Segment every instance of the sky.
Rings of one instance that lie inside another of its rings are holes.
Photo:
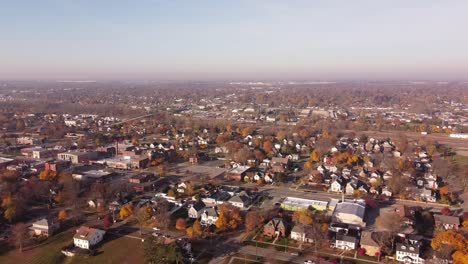
[[[468,0],[277,0],[74,0],[0,0],[0,80],[36,79],[57,80],[135,79],[164,80],[209,80],[263,80],[270,79],[293,80],[380,79],[468,79]]]

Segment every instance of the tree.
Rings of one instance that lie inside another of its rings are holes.
[[[49,181],[55,181],[57,178],[57,173],[54,171],[49,170],[45,170],[40,173],[39,178],[40,180]]]
[[[175,226],[177,230],[185,230],[186,228],[186,220],[182,218],[178,218],[176,222],[176,225]]]
[[[314,216],[312,211],[308,209],[302,209],[295,212],[294,211],[293,217],[293,221],[297,224],[307,225],[311,225],[314,221]]]
[[[311,160],[314,162],[319,162],[320,160],[320,156],[317,150],[314,150],[311,154]]]
[[[234,155],[234,160],[240,163],[245,165],[249,159],[253,159],[254,157],[253,153],[252,152],[248,147],[246,147],[239,149]]]
[[[252,134],[254,131],[255,130],[251,127],[244,127],[246,128],[242,129],[242,135],[243,137],[247,137],[247,136]]]
[[[264,216],[257,211],[249,211],[246,216],[245,221],[245,227],[247,232],[250,232],[255,230],[263,226],[263,223],[265,219]]]
[[[308,161],[304,163],[304,171],[308,173],[312,171],[313,165],[310,161]]]
[[[276,138],[280,141],[281,141],[286,138],[287,134],[287,132],[283,130],[279,130],[277,133]]]
[[[272,142],[268,140],[264,142],[263,145],[263,149],[267,154],[272,152],[273,146]]]
[[[112,221],[113,222],[111,214],[106,214],[103,219],[103,226],[105,230],[109,229],[112,225]]]
[[[64,195],[62,191],[60,191],[54,198],[54,199],[57,204],[61,204],[62,203],[64,199]]]
[[[123,206],[120,211],[119,215],[121,220],[123,220],[127,218],[133,214],[133,207],[130,205],[125,205],[127,206]]]
[[[217,221],[216,222],[216,226],[219,230],[223,231],[228,230],[235,230],[242,223],[242,219],[239,208],[233,206],[229,204],[221,204],[219,207],[219,216]]]
[[[28,239],[29,237],[29,230],[26,224],[22,223],[17,223],[12,229],[12,238],[15,245],[19,247],[19,251],[21,252],[23,251],[23,247],[24,241]]]
[[[185,193],[189,196],[193,196],[195,192],[193,184],[189,182],[187,182],[186,185]]]
[[[442,214],[445,215],[449,216],[453,214],[452,213],[451,211],[448,207],[444,207],[441,211]]]
[[[455,250],[463,251],[467,251],[468,249],[468,239],[460,232],[459,232],[452,230],[448,230],[450,231],[441,232],[436,235],[433,239],[431,243],[431,247],[435,250],[439,250],[442,246],[443,245],[447,245],[454,249]]]
[[[180,263],[182,264],[184,259],[181,250],[175,242],[167,244],[163,242],[152,236],[147,236],[144,241],[144,253],[145,263],[154,264],[167,264]]]
[[[146,205],[139,208],[137,214],[136,213],[136,218],[138,222],[140,231],[140,237],[142,234],[142,226],[149,220],[150,220],[153,214],[153,210],[150,206]]]
[[[186,229],[187,234],[190,239],[196,239],[202,237],[203,233],[203,229],[200,222],[197,219],[192,226],[192,227],[187,228],[187,231]]]
[[[61,221],[65,221],[68,217],[67,212],[64,210],[60,210],[59,214],[58,215],[58,220]]]
[[[401,218],[398,214],[392,214],[386,213],[388,214],[383,214],[379,215],[376,219],[376,225],[379,229],[387,231],[393,234],[397,233],[401,228],[402,219]]]
[[[10,205],[12,206],[8,206],[4,212],[4,218],[10,222],[11,223],[17,218],[17,214],[16,205]]]
[[[0,174],[0,182],[4,182],[11,183],[17,182],[18,179],[20,175],[21,174],[17,171],[6,170]]]

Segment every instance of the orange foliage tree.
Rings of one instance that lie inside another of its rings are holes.
[[[176,222],[176,225],[175,226],[177,230],[185,230],[186,228],[186,220],[182,218],[178,218]]]
[[[216,222],[216,226],[219,230],[223,231],[228,230],[235,230],[241,223],[242,225],[242,219],[239,208],[233,206],[229,204],[223,204],[219,206],[219,216],[217,221]]]

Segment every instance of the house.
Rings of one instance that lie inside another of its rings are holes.
[[[60,226],[59,223],[52,220],[50,219],[44,218],[40,220],[33,223],[31,229],[34,233],[35,236],[43,236],[47,237],[52,236],[54,232],[58,230],[59,226]]]
[[[397,261],[406,263],[410,263],[417,264],[424,263],[424,259],[421,258],[421,244],[419,243],[409,244],[411,243],[397,243],[396,246],[396,257]]]
[[[344,187],[346,184],[346,180],[342,177],[336,177],[338,178],[334,179],[330,185],[329,191],[332,192],[340,193],[343,192]]]
[[[238,166],[236,167],[235,167],[229,171],[228,170],[227,177],[228,179],[238,181],[244,181],[244,177],[248,174],[246,173],[252,168],[249,166]]]
[[[344,250],[352,250],[356,249],[359,243],[359,237],[348,234],[338,232],[335,236],[333,243],[332,242],[333,247]]]
[[[365,249],[365,254],[369,256],[376,256],[381,253],[380,252],[380,247],[378,243],[374,240],[373,235],[374,233],[370,231],[364,231],[361,233],[361,237],[360,242],[361,248]]]
[[[423,201],[432,202],[436,202],[436,194],[433,190],[429,189],[424,189],[420,195],[420,196]]]
[[[245,209],[249,207],[252,202],[252,200],[250,196],[244,191],[241,192],[231,197],[228,201],[228,203],[232,204],[232,205],[241,209]]]
[[[459,230],[460,220],[459,218],[454,216],[440,215],[434,215],[435,226],[444,228],[446,230]]]
[[[265,236],[272,237],[286,237],[287,231],[287,226],[283,219],[279,218],[274,218],[268,222],[264,227],[263,233]]]
[[[202,198],[202,202],[206,204],[208,206],[215,206],[223,203],[227,201],[231,198],[231,196],[228,192],[220,191],[215,191],[208,197]]]
[[[209,208],[205,208],[201,214],[201,218],[200,223],[205,226],[207,226],[214,225],[218,219],[219,215],[215,207],[211,207]]]
[[[337,204],[332,216],[333,222],[343,223],[362,226],[360,227],[365,227],[366,223],[364,221],[365,209],[365,205],[358,202],[349,202],[345,201]]]
[[[295,225],[291,231],[290,238],[294,240],[302,242],[311,243],[313,242],[313,238],[307,236],[305,229],[302,225]]]
[[[197,202],[199,203],[196,203],[189,207],[188,214],[189,218],[196,219],[200,218],[202,213],[204,212],[205,208],[205,204],[201,202]]]
[[[98,229],[88,227],[84,226],[81,226],[80,228],[76,230],[76,233],[73,238],[74,240],[74,245],[77,247],[85,249],[89,249],[96,245],[97,244],[102,241],[105,233],[105,231]]]
[[[392,208],[395,213],[399,215],[402,220],[402,222],[408,225],[414,225],[415,223],[415,211],[414,209],[404,205],[393,205]]]
[[[285,172],[289,169],[290,165],[290,159],[288,158],[273,157],[271,161],[271,165],[273,173],[274,172],[279,172],[277,173]]]

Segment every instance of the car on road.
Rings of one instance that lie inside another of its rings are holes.
[[[156,227],[153,227],[153,230],[156,231],[161,231],[161,229]]]
[[[304,261],[304,264],[315,264],[315,262],[311,260],[308,260]]]

